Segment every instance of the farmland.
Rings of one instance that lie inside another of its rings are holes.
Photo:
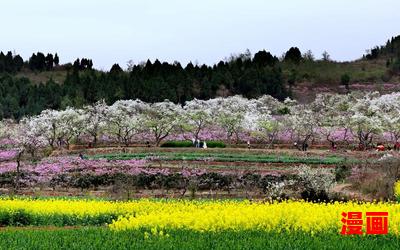
[[[320,95],[314,102],[307,106],[289,101],[281,102],[267,96],[257,99],[248,99],[238,96],[205,101],[195,100],[183,107],[169,102],[150,104],[136,100],[120,101],[110,107],[102,102],[81,109],[47,110],[38,116],[26,117],[19,122],[7,120],[1,121],[0,179],[0,248],[15,249],[27,248],[112,249],[205,249],[261,249],[270,248],[317,249],[374,248],[393,249],[399,245],[399,228],[400,170],[398,146],[398,93],[387,95],[370,93],[363,97],[359,95]],[[387,213],[387,235],[370,235],[366,214],[373,212]],[[360,235],[343,235],[343,213],[360,212]]]

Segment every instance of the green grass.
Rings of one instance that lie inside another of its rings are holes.
[[[104,213],[93,215],[77,216],[71,215],[67,215],[62,213],[45,215],[32,213],[23,209],[14,211],[5,210],[0,208],[0,226],[46,226],[50,225],[55,226],[102,226],[110,223],[114,220],[117,219],[120,214],[114,213]]]
[[[321,234],[313,236],[302,233],[268,233],[257,231],[224,232],[216,233],[202,233],[184,230],[168,231],[169,237],[152,236],[150,232],[150,238],[145,239],[144,234],[146,230],[142,230],[119,232],[113,232],[105,228],[83,228],[81,229],[27,229],[23,230],[13,229],[4,230],[0,232],[0,249],[103,249],[220,249],[337,249],[399,249],[400,245],[399,238],[392,236],[377,236],[357,237],[342,236],[338,234]]]
[[[169,161],[173,160],[184,161],[200,161],[205,160],[223,162],[247,162],[270,163],[293,163],[316,164],[338,164],[344,162],[344,158],[335,156],[319,157],[302,157],[283,155],[265,155],[243,154],[215,153],[205,153],[183,152],[156,152],[152,153],[142,153],[120,154],[113,154],[97,155],[89,157],[89,159],[100,159],[117,160],[140,159],[145,159],[149,157],[157,157],[161,160]]]

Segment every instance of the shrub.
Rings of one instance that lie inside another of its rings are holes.
[[[160,146],[163,147],[192,147],[194,146],[192,142],[190,141],[167,141]],[[226,146],[226,144],[224,142],[220,141],[206,141],[207,147],[210,148],[225,148]],[[203,147],[203,141],[201,141],[200,146],[201,147]]]
[[[330,169],[318,168],[312,168],[306,165],[302,165],[298,167],[299,184],[303,189],[301,195],[303,199],[307,199],[311,201],[328,201],[329,199],[328,195],[330,188],[334,185],[335,181],[335,177]]]
[[[207,147],[212,148],[225,148],[226,146],[226,144],[224,142],[220,141],[206,141]]]
[[[193,143],[190,141],[168,141],[164,143],[160,146],[163,147],[193,147]]]
[[[343,181],[348,177],[350,176],[351,172],[351,167],[343,165],[341,166],[336,166],[335,169],[335,181],[338,182]]]
[[[361,165],[353,167],[351,176],[348,179],[351,183],[354,188],[359,189],[364,193],[375,199],[385,199],[383,200],[391,199],[395,196],[393,188],[395,184],[396,180],[400,179],[400,159],[392,156],[387,156],[377,161],[366,161]]]

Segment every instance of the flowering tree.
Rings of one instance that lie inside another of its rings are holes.
[[[39,119],[34,117],[32,118],[23,118],[20,122],[17,129],[13,132],[16,133],[12,136],[16,139],[17,144],[20,154],[26,152],[30,154],[35,159],[35,153],[41,148],[45,147],[47,144],[47,139],[43,133],[42,127],[37,125],[39,122],[36,120]]]
[[[272,148],[278,133],[282,128],[282,124],[279,120],[278,116],[273,117],[271,114],[273,109],[275,114],[279,112],[277,111],[282,108],[282,105],[278,105],[275,101],[277,100],[273,98],[268,98],[264,97],[254,100],[250,100],[248,103],[248,109],[245,116],[245,128],[250,131],[251,135],[262,139],[267,141],[269,149],[271,146]]]
[[[104,129],[106,125],[106,116],[107,106],[104,100],[103,100],[91,105],[84,107],[83,111],[83,117],[85,129],[85,132],[89,134],[93,139],[92,142],[94,147],[97,143],[99,135]]]
[[[289,127],[292,133],[292,136],[295,141],[296,145],[301,144],[303,150],[306,150],[308,143],[310,139],[316,136],[318,131],[318,113],[313,112],[312,108],[313,104],[298,104],[290,107],[290,115],[286,115],[285,118],[286,125]]]
[[[236,137],[236,143],[240,142],[239,141],[239,133],[243,128],[244,123],[246,114],[248,110],[248,99],[244,98],[240,96],[231,96],[233,97],[221,98],[216,98],[209,101],[212,105],[213,113],[216,123],[226,131],[227,139],[230,143],[233,135],[237,136]]]
[[[118,143],[128,146],[131,141],[132,137],[142,128],[142,122],[143,118],[142,113],[146,106],[142,101],[138,100],[124,100],[122,101],[118,101],[108,108],[106,112],[106,116],[107,126],[106,130],[108,131],[117,138]]]
[[[51,148],[69,146],[74,139],[78,140],[83,135],[89,135],[92,139],[92,144],[96,144],[101,133],[112,137],[121,145],[129,145],[134,137],[139,133],[153,136],[156,145],[173,133],[177,132],[190,133],[195,140],[207,128],[219,128],[224,132],[229,143],[235,135],[237,144],[241,133],[247,133],[251,136],[264,139],[272,147],[279,132],[290,132],[291,139],[301,145],[305,146],[313,139],[320,135],[327,141],[334,143],[341,141],[349,141],[351,133],[359,142],[361,148],[367,148],[372,142],[375,135],[390,135],[392,144],[400,141],[400,93],[394,93],[387,95],[380,95],[376,93],[361,94],[354,92],[348,95],[326,94],[318,94],[314,102],[307,104],[298,104],[295,100],[287,99],[282,103],[269,96],[249,100],[240,96],[234,96],[226,98],[217,98],[205,101],[197,100],[189,101],[182,107],[169,101],[150,104],[137,100],[129,100],[119,101],[108,107],[103,100],[82,109],[69,108],[60,111],[50,110],[44,110],[39,116],[23,118],[18,127],[7,121],[0,121],[0,138],[10,137],[10,128],[17,127],[15,135],[26,152],[35,152],[38,145],[50,146]],[[27,135],[21,135],[21,131],[25,131]]]
[[[159,146],[162,140],[169,136],[173,131],[177,129],[181,120],[182,114],[182,109],[180,106],[168,101],[163,102],[155,103],[144,106],[143,121],[143,127],[149,131],[154,137],[156,146]]]
[[[194,100],[186,102],[183,110],[183,114],[182,118],[181,127],[184,132],[189,132],[195,140],[199,140],[199,135],[202,130],[211,124],[213,120],[212,117],[211,102],[207,101],[195,99]]]
[[[350,109],[351,103],[351,99],[349,95],[329,94],[318,94],[314,102],[314,112],[319,114],[317,122],[319,129],[320,134],[322,134],[327,141],[335,144],[339,141],[347,141],[350,133],[350,125],[348,122],[350,118],[351,114]]]
[[[371,145],[374,136],[382,132],[382,121],[380,117],[381,110],[374,100],[379,94],[376,92],[372,93],[368,93],[361,98],[351,107],[352,115],[350,118],[350,125],[352,129],[352,132],[359,141],[359,145],[361,149],[366,149]]]
[[[59,124],[60,126],[58,132],[58,144],[60,148],[64,142],[68,149],[70,144],[73,139],[78,140],[80,135],[84,130],[84,121],[83,110],[70,108],[65,109],[67,110],[60,111],[58,117],[60,121]]]
[[[379,97],[374,99],[372,102],[378,107],[380,111],[378,115],[381,121],[382,129],[390,134],[392,144],[396,144],[400,139],[400,93],[393,93],[391,94],[383,95]]]

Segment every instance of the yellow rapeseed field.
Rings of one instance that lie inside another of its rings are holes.
[[[302,201],[290,201],[271,203],[243,201],[239,202],[235,201],[220,201],[192,202],[178,201],[166,206],[156,202],[154,205],[159,205],[159,209],[151,210],[151,212],[138,214],[134,216],[122,216],[110,225],[111,229],[122,230],[144,228],[177,229],[187,229],[199,231],[242,230],[259,230],[280,232],[283,231],[301,231],[308,232],[312,234],[319,232],[339,232],[341,228],[342,212],[363,212],[363,218],[365,221],[365,212],[389,212],[389,232],[398,235],[400,224],[400,205],[393,203],[372,203],[338,202],[326,204],[322,203],[313,203]]]
[[[400,180],[396,182],[394,186],[394,193],[396,197],[400,198]]]
[[[389,233],[398,235],[400,227],[400,204],[379,202],[375,203],[342,202],[328,203],[314,203],[302,201],[293,201],[275,202],[222,200],[218,201],[208,200],[189,201],[185,200],[151,200],[143,199],[126,202],[103,201],[97,200],[66,200],[61,199],[47,200],[16,199],[2,198],[0,202],[0,213],[13,213],[13,211],[21,210],[36,216],[45,216],[58,215],[76,217],[98,216],[104,214],[112,214],[120,217],[108,226],[114,231],[145,228],[155,228],[160,230],[171,229],[185,229],[199,231],[212,231],[231,230],[235,231],[246,230],[259,230],[279,232],[284,231],[304,231],[312,234],[322,232],[339,232],[342,226],[341,219],[341,212],[363,212],[364,225],[365,227],[365,212],[389,212]]]

